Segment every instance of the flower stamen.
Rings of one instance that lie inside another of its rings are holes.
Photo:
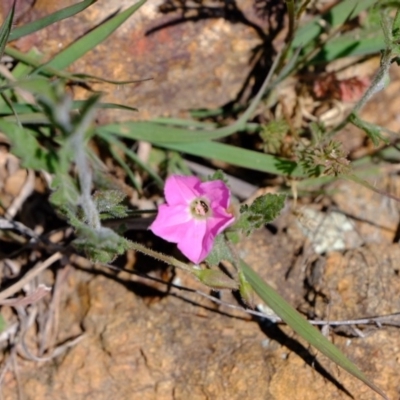
[[[203,217],[208,217],[210,214],[210,205],[209,205],[207,200],[203,199],[200,199],[196,198],[192,203],[191,207],[192,215],[195,217],[199,217],[203,220]]]

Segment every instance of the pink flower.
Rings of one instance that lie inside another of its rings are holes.
[[[180,250],[190,261],[197,264],[204,260],[211,251],[215,237],[234,222],[234,216],[227,212],[230,200],[230,191],[223,181],[219,180],[204,182],[193,176],[184,176],[172,175],[167,179],[164,192],[167,204],[161,205],[155,220],[149,228],[154,234],[170,242],[177,243]]]

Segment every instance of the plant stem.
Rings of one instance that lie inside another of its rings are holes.
[[[192,274],[195,270],[195,268],[188,265],[178,260],[173,257],[157,252],[148,248],[141,244],[134,242],[128,241],[131,248],[144,254],[180,269],[181,269]]]

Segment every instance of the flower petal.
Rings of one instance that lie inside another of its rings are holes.
[[[201,181],[197,177],[193,176],[187,176],[171,175],[166,182],[164,191],[165,195],[166,201],[169,205],[188,204],[192,201],[198,196],[198,192],[197,187]]]
[[[220,180],[215,180],[213,181],[204,182],[199,185],[199,190],[201,194],[209,199],[211,203],[212,208],[219,206],[223,208],[228,208],[230,200],[230,190],[224,182]]]
[[[234,222],[235,218],[232,214],[227,213],[226,210],[221,207],[213,208],[213,216],[207,220],[207,230],[210,235],[212,235],[213,239],[230,225]]]
[[[213,241],[209,242],[209,240],[203,241],[208,236],[207,231],[207,225],[206,220],[200,221],[193,220],[191,226],[187,230],[185,235],[181,237],[180,241],[178,243],[178,247],[181,252],[191,261],[196,264],[198,264],[206,258],[212,248]]]
[[[164,204],[159,207],[158,213],[156,218],[149,228],[154,234],[170,242],[177,243],[181,240],[182,237],[186,235],[187,230],[190,229],[193,220],[188,208],[186,205],[181,205],[171,206]]]

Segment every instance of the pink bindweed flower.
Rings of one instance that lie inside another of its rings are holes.
[[[164,191],[166,200],[166,204],[160,206],[155,220],[149,228],[154,234],[172,243],[177,243],[180,250],[190,261],[197,264],[204,260],[211,251],[215,237],[234,222],[235,217],[227,211],[230,200],[230,191],[223,181],[219,180],[204,182],[193,176],[186,176],[172,175],[167,179]]]

